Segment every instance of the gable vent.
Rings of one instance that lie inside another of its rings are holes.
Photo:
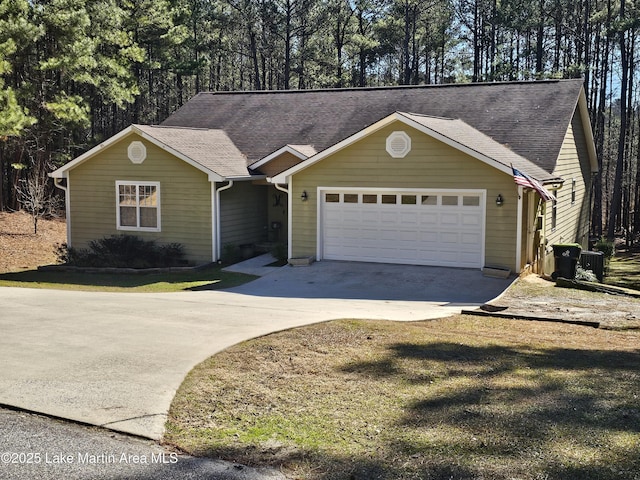
[[[411,150],[411,138],[403,131],[395,131],[390,134],[387,138],[386,143],[386,150],[392,158],[404,158]]]
[[[142,142],[138,141],[134,141],[129,144],[128,150],[128,157],[133,164],[139,164],[143,162],[146,158],[146,147]]]

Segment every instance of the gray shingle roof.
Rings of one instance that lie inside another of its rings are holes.
[[[165,121],[162,125],[223,130],[247,159],[246,164],[251,164],[288,144],[311,145],[317,151],[322,151],[396,111],[413,112],[418,114],[458,119],[529,160],[549,174],[553,171],[566,132],[577,105],[582,85],[582,79],[529,82],[441,85],[401,87],[319,90],[199,93]]]
[[[139,125],[134,126],[159,142],[177,151],[207,169],[214,172],[223,177],[244,177],[248,176],[246,157],[242,154],[223,130],[215,129],[208,129]]]
[[[439,134],[452,140],[456,143],[464,146],[507,167],[513,166],[518,169],[527,173],[537,179],[544,182],[555,178],[540,167],[521,156],[459,119],[452,119],[397,112],[400,114]]]

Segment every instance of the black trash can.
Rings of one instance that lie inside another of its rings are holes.
[[[553,245],[555,264],[555,270],[552,274],[552,278],[555,279],[559,277],[569,279],[573,279],[576,274],[576,269],[582,248],[580,244],[555,244]]]

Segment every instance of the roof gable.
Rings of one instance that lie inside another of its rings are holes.
[[[302,161],[316,154],[317,152],[311,145],[285,145],[274,152],[248,166],[253,170],[257,169],[275,159],[286,153],[289,153]]]
[[[246,165],[246,159],[224,132],[219,130],[156,126],[132,125],[78,157],[50,174],[53,178],[63,178],[67,172],[97,155],[105,149],[135,134],[182,160],[197,169],[207,174],[210,181],[222,181],[228,178],[237,178],[250,177]]]
[[[137,128],[165,146],[165,149],[173,149],[209,171],[214,172],[223,178],[238,177],[250,177],[246,165],[246,158],[237,148],[225,132],[221,130],[157,126],[136,125]]]
[[[307,144],[319,151],[325,150],[371,125],[396,111],[414,112],[418,114],[458,119],[534,163],[548,173],[553,172],[564,137],[576,108],[582,87],[582,79],[532,82],[439,85],[400,87],[287,91],[233,92],[200,93],[166,120],[162,125],[222,129],[245,156],[249,164],[257,162],[288,144]]]
[[[313,165],[343,149],[369,136],[387,126],[396,122],[400,122],[467,154],[507,174],[512,175],[512,165],[541,181],[548,181],[557,180],[538,166],[492,139],[459,119],[454,119],[397,112],[382,119],[359,132],[279,174],[269,180],[274,183],[288,183],[289,177]]]

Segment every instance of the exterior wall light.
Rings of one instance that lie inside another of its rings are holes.
[[[306,191],[306,190],[302,192],[301,197],[300,197],[303,202],[307,201],[308,199],[308,195]]]
[[[501,194],[498,194],[497,198],[496,196],[496,204],[499,208],[500,207],[504,204],[504,200]]]

